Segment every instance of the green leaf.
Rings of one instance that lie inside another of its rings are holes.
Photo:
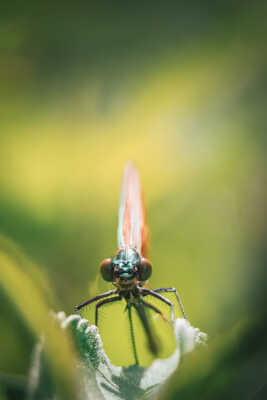
[[[206,339],[206,334],[202,333],[199,329],[193,328],[187,320],[180,318],[175,321],[174,327],[174,331],[177,342],[177,347],[172,356],[166,359],[158,359],[153,362],[150,367],[146,368],[135,365],[126,368],[122,366],[118,367],[111,364],[103,349],[100,335],[96,326],[90,325],[87,320],[82,318],[78,315],[71,315],[67,317],[61,312],[55,315],[62,328],[71,330],[82,359],[82,369],[79,365],[82,375],[81,383],[88,399],[94,394],[94,398],[115,399],[125,399],[129,400],[134,399],[151,398],[158,393],[167,380],[180,364],[183,356],[188,352],[192,351],[197,345],[205,343]],[[95,397],[96,392],[98,397]]]
[[[35,266],[9,242],[5,239],[0,239],[0,286],[7,296],[22,320],[37,341],[43,334],[45,338],[45,360],[49,374],[51,385],[51,389],[61,398],[65,400],[73,400],[76,395],[75,356],[75,352],[71,342],[70,335],[66,332],[62,332],[57,325],[51,318],[49,302],[47,300],[46,281],[40,270],[34,275]],[[40,279],[36,279],[35,275],[38,275]],[[28,272],[33,270],[33,274]]]

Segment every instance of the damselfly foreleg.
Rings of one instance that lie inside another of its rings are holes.
[[[114,294],[117,294],[118,292],[117,288],[116,290],[111,290],[102,294],[96,296],[86,301],[75,307],[75,311],[78,312],[79,312],[80,309],[98,300],[102,299],[106,297],[108,297]]]
[[[159,294],[153,290],[146,289],[138,286],[138,290],[139,289],[141,294],[145,296],[150,295],[160,300],[170,306],[171,314],[171,321],[174,322],[174,306],[172,302]]]
[[[176,289],[174,288],[159,288],[157,289],[153,289],[154,292],[159,293],[174,293],[175,295],[181,310],[183,315],[184,319],[187,319],[186,316],[182,302],[180,298]]]

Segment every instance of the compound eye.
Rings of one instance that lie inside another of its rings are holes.
[[[152,266],[149,260],[145,258],[141,258],[141,262],[138,269],[138,276],[140,281],[146,281],[151,276],[152,272]]]
[[[110,282],[114,281],[113,280],[114,271],[114,267],[112,263],[112,259],[110,258],[106,258],[108,259],[104,259],[100,265],[101,274],[104,280]]]

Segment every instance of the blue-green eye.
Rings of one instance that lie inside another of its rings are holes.
[[[113,280],[114,272],[114,268],[111,257],[106,259],[104,259],[100,266],[102,276],[105,281],[112,282]]]
[[[149,260],[145,258],[143,258],[142,257],[141,262],[138,267],[138,277],[140,281],[144,281],[148,280],[152,273],[152,266]]]

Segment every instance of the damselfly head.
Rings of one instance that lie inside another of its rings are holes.
[[[135,277],[137,273],[138,269],[139,264],[140,266],[141,259],[138,253],[135,249],[127,248],[125,249],[119,250],[119,251],[112,261],[114,266],[114,273],[115,277],[121,278],[124,279],[131,279]]]
[[[105,259],[101,264],[101,273],[104,280],[110,282],[114,281],[117,278],[124,280],[132,279],[135,277],[140,281],[146,281],[151,275],[152,271],[152,267],[150,262],[146,259],[140,256],[138,252],[135,249],[128,248],[119,250],[117,254],[113,259],[109,258]]]

